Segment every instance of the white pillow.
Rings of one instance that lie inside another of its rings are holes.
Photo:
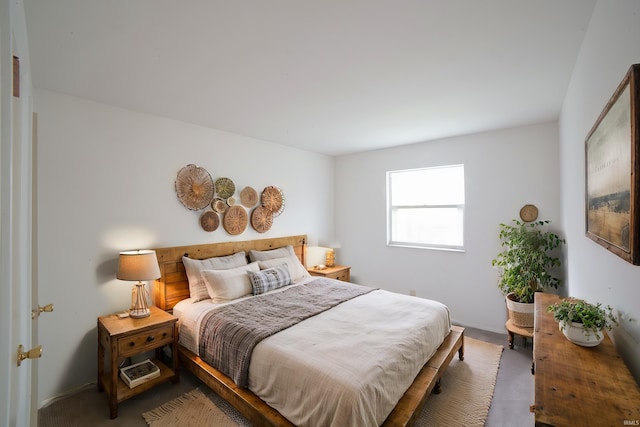
[[[292,245],[288,245],[277,249],[260,251],[254,250],[249,250],[249,257],[252,262],[259,261],[264,261],[276,258],[279,258],[291,256],[296,256]]]
[[[261,270],[265,269],[279,266],[283,264],[286,264],[289,270],[292,282],[294,283],[298,282],[302,278],[310,277],[309,273],[296,256],[288,256],[286,257],[278,258],[262,261],[258,261]]]
[[[230,301],[253,293],[253,289],[251,281],[247,272],[250,271],[256,272],[260,271],[258,263],[252,263],[247,265],[231,269],[223,270],[203,270],[200,272],[209,294],[213,302],[217,303]]]
[[[209,294],[201,274],[201,270],[224,270],[239,267],[248,264],[245,251],[227,256],[215,257],[201,260],[193,259],[183,256],[182,258],[189,284],[190,296],[195,302],[209,298]]]

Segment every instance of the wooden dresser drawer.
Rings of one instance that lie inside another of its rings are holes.
[[[126,356],[146,351],[146,348],[151,349],[156,348],[161,344],[169,344],[173,342],[173,324],[164,327],[153,329],[123,337],[118,340],[118,348],[121,356]]]

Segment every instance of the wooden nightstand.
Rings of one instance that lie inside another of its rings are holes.
[[[121,319],[116,315],[100,316],[97,323],[98,333],[98,391],[105,391],[108,399],[111,419],[116,418],[118,414],[118,404],[123,401],[148,390],[158,384],[170,380],[176,383],[179,379],[177,348],[178,331],[177,326],[177,318],[166,312],[156,307],[150,307],[151,313],[149,317],[136,319],[128,317]],[[160,376],[130,389],[119,377],[119,365],[125,358],[138,355],[155,349],[155,358],[150,359],[160,368]],[[171,346],[172,362],[170,367],[163,363],[162,347]],[[107,367],[105,371],[105,354],[108,359]]]
[[[350,280],[350,267],[337,265],[333,267],[327,267],[323,269],[308,268],[308,272],[313,276],[318,276],[335,279],[347,282],[351,281]]]

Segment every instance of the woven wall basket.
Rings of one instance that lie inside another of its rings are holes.
[[[236,235],[240,234],[245,231],[248,224],[248,215],[244,207],[240,205],[229,206],[224,215],[223,222],[223,227],[228,234],[232,235]]]
[[[208,232],[214,231],[218,228],[219,224],[219,217],[217,213],[213,211],[205,211],[200,217],[200,224],[203,229]]]
[[[235,185],[233,181],[229,178],[225,177],[215,179],[215,190],[217,196],[223,199],[227,199],[231,197],[235,192]]]
[[[284,209],[284,196],[281,189],[275,186],[266,186],[261,195],[261,203],[264,208],[272,212],[273,216],[276,217],[280,215]]]
[[[258,202],[259,197],[257,191],[250,186],[246,186],[240,193],[240,200],[243,206],[250,209],[255,206]]]
[[[185,207],[191,210],[200,210],[208,206],[212,201],[214,193],[214,183],[209,173],[206,169],[190,164],[180,170],[175,181],[175,187],[178,198]]]
[[[272,227],[273,221],[273,216],[272,212],[268,210],[261,206],[257,206],[253,211],[251,215],[251,224],[254,229],[259,233],[263,233],[267,231]]]

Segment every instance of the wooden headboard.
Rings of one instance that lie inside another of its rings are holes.
[[[155,249],[160,268],[161,276],[155,283],[153,297],[155,305],[165,311],[170,311],[180,301],[190,297],[187,275],[181,258],[185,255],[194,259],[204,259],[214,257],[230,255],[242,251],[248,252],[250,250],[267,250],[274,249],[289,245],[293,246],[295,252],[304,267],[306,264],[306,235],[291,236],[245,241],[239,241],[172,247]]]

